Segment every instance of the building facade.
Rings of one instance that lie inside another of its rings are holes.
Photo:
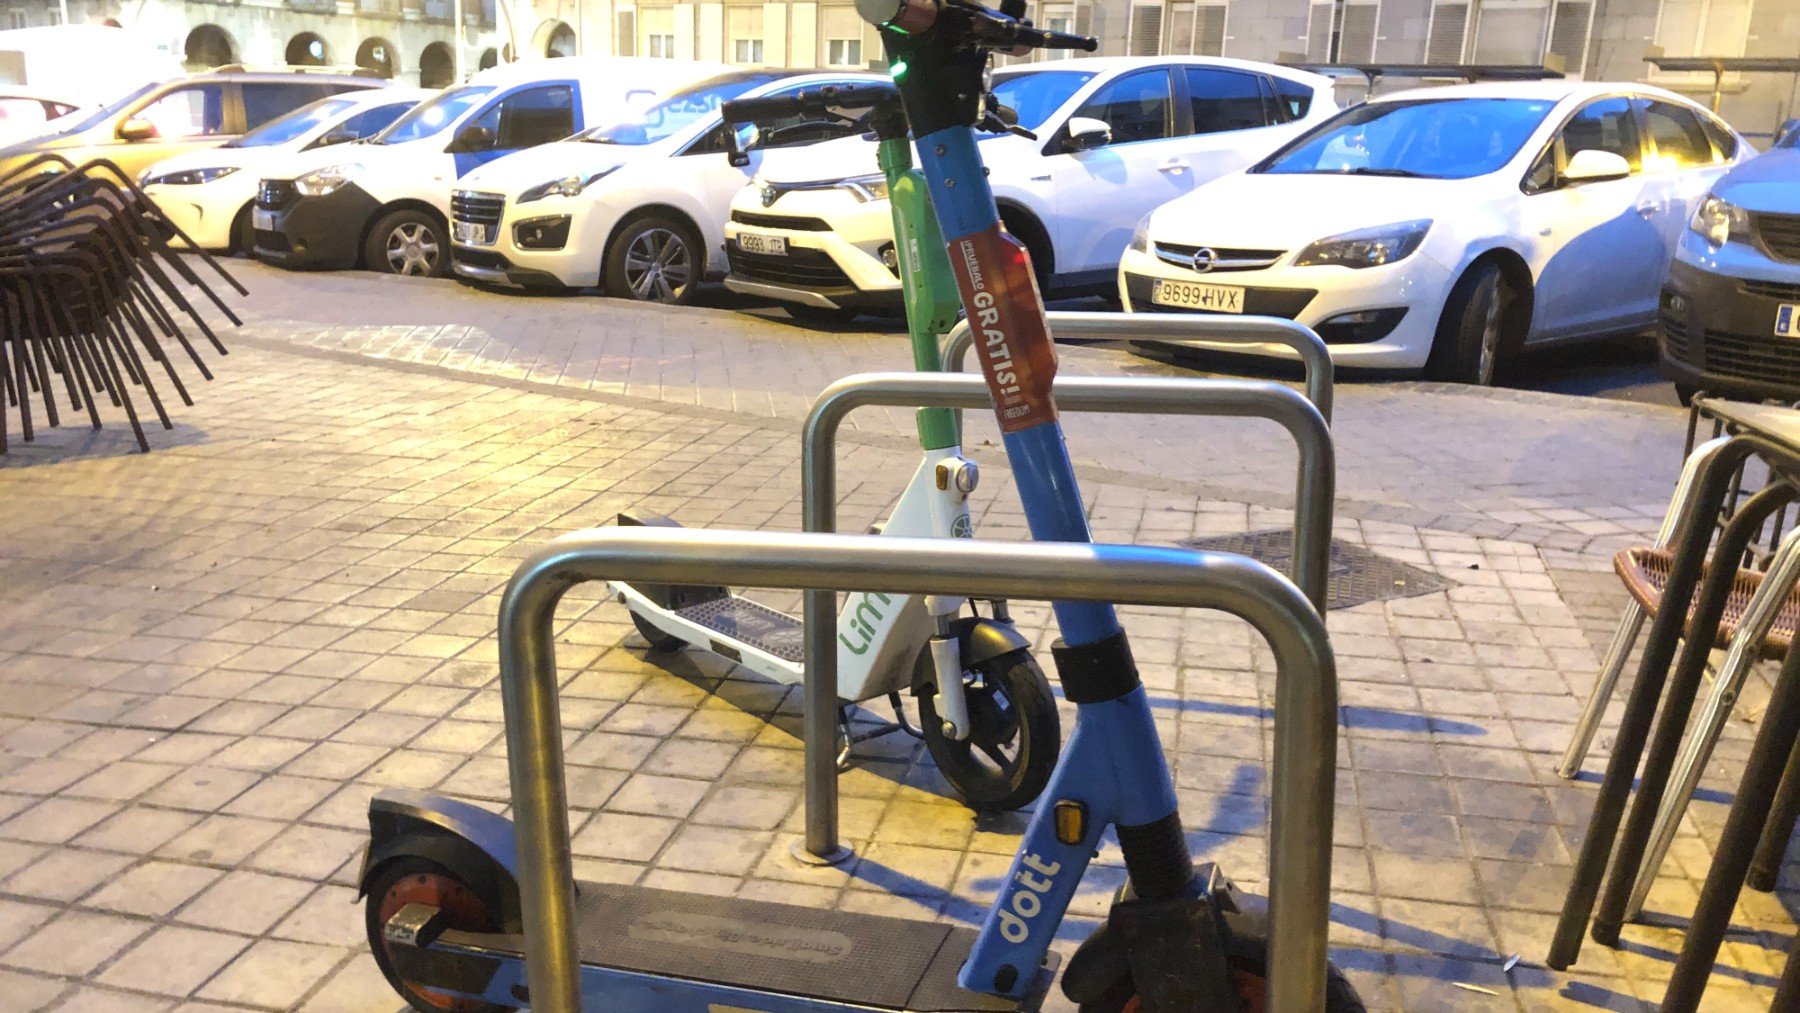
[[[1645,56],[1800,56],[1800,0],[1032,0],[1031,15],[1040,26],[1098,36],[1101,55],[1205,54],[1274,61],[1552,64],[1590,80],[1650,81],[1711,101],[1713,75],[1667,74],[1650,68]],[[462,46],[465,73],[516,54],[562,56],[581,52],[721,60],[749,67],[881,67],[880,42],[843,0],[466,0]],[[224,62],[358,64],[433,86],[450,81],[454,45],[451,0],[11,0],[9,27],[55,23],[65,5],[71,21],[107,21],[144,29],[196,68]],[[1793,75],[1726,75],[1719,109],[1744,131],[1762,133],[1796,114],[1796,84]],[[1037,54],[1037,59],[1072,58],[1069,54]]]

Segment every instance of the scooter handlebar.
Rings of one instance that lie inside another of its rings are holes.
[[[780,95],[730,99],[721,105],[721,115],[724,121],[731,124],[760,122],[801,114],[823,115],[832,108],[872,106],[887,102],[898,102],[898,92],[893,84],[885,82],[823,85]]]

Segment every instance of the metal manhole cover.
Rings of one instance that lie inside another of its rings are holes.
[[[1331,541],[1327,609],[1345,608],[1370,602],[1417,596],[1442,590],[1452,586],[1451,582],[1434,573],[1373,552],[1361,546],[1337,539]],[[1284,574],[1291,574],[1294,535],[1287,529],[1271,530],[1185,540],[1177,543],[1186,547],[1245,555],[1255,559]]]

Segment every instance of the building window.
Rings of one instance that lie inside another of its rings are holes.
[[[1078,27],[1077,11],[1075,5],[1070,3],[1046,3],[1039,6],[1035,20],[1042,28],[1068,34],[1082,34]],[[1056,60],[1073,58],[1074,51],[1057,49],[1036,50],[1035,58],[1039,60]]]
[[[8,10],[8,28],[13,29],[20,29],[28,27],[29,22],[27,13],[24,9],[15,8]]]
[[[864,68],[866,64],[863,45],[865,24],[852,5],[826,5],[819,9],[820,46],[826,66]]]
[[[675,12],[673,7],[641,7],[636,10],[641,28],[641,54],[649,57],[669,59],[675,58],[674,29]]]
[[[1673,57],[1739,57],[1745,53],[1755,0],[1662,0],[1655,39],[1666,55]]]
[[[733,6],[727,8],[727,27],[732,62],[745,65],[760,66],[764,61],[763,6]]]

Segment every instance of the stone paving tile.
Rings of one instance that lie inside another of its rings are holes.
[[[491,626],[498,590],[525,547],[628,508],[663,511],[700,523],[797,528],[792,428],[624,399],[268,350],[254,341],[238,349],[148,456],[114,432],[56,431],[0,460],[0,583],[0,911],[0,993],[35,1008],[236,1009],[279,1001],[296,1010],[396,1009],[365,948],[352,878],[371,794],[392,784],[434,788],[503,808],[507,791]],[[1538,963],[1593,787],[1550,774],[1597,661],[1591,629],[1609,606],[1603,585],[1570,596],[1563,574],[1605,572],[1585,554],[1600,541],[1548,545],[1487,535],[1456,519],[1448,532],[1347,510],[1337,533],[1452,578],[1449,590],[1333,613],[1343,690],[1333,934],[1335,954],[1377,1009],[1620,1008],[1659,996],[1672,937],[1633,929],[1634,950],[1589,949],[1575,975],[1552,974]],[[841,780],[843,832],[859,856],[848,868],[810,869],[787,856],[801,827],[798,696],[695,653],[648,656],[618,608],[585,590],[570,595],[558,622],[575,849],[583,876],[914,917],[972,920],[1004,870],[1021,818],[978,819],[947,798],[924,751],[906,742],[876,742]],[[1215,615],[1129,615],[1195,850],[1254,888],[1263,883],[1274,661],[1243,625]],[[1287,515],[1263,503],[1215,499],[1118,468],[1084,483],[1099,537],[1150,542],[1282,525]],[[1706,865],[1748,732],[1734,727],[1658,888],[1657,903],[1679,917]],[[847,455],[840,480],[844,528],[878,519],[901,479],[867,455]],[[1721,1002],[1767,1000],[1772,956],[1736,942],[1725,953]],[[1114,845],[1098,857],[1058,945],[1079,940],[1124,874]],[[1738,923],[1783,945],[1800,868],[1790,868],[1776,898],[1746,898]],[[983,534],[1022,538],[1023,522],[1003,475],[983,486]],[[1047,648],[1048,611],[1020,602],[1020,627]],[[1547,495],[1530,524],[1567,524]],[[798,399],[759,406],[767,418],[790,419]],[[1474,410],[1500,402],[1420,391]],[[847,371],[873,344],[818,367]],[[1654,526],[1659,506],[1613,518]]]

